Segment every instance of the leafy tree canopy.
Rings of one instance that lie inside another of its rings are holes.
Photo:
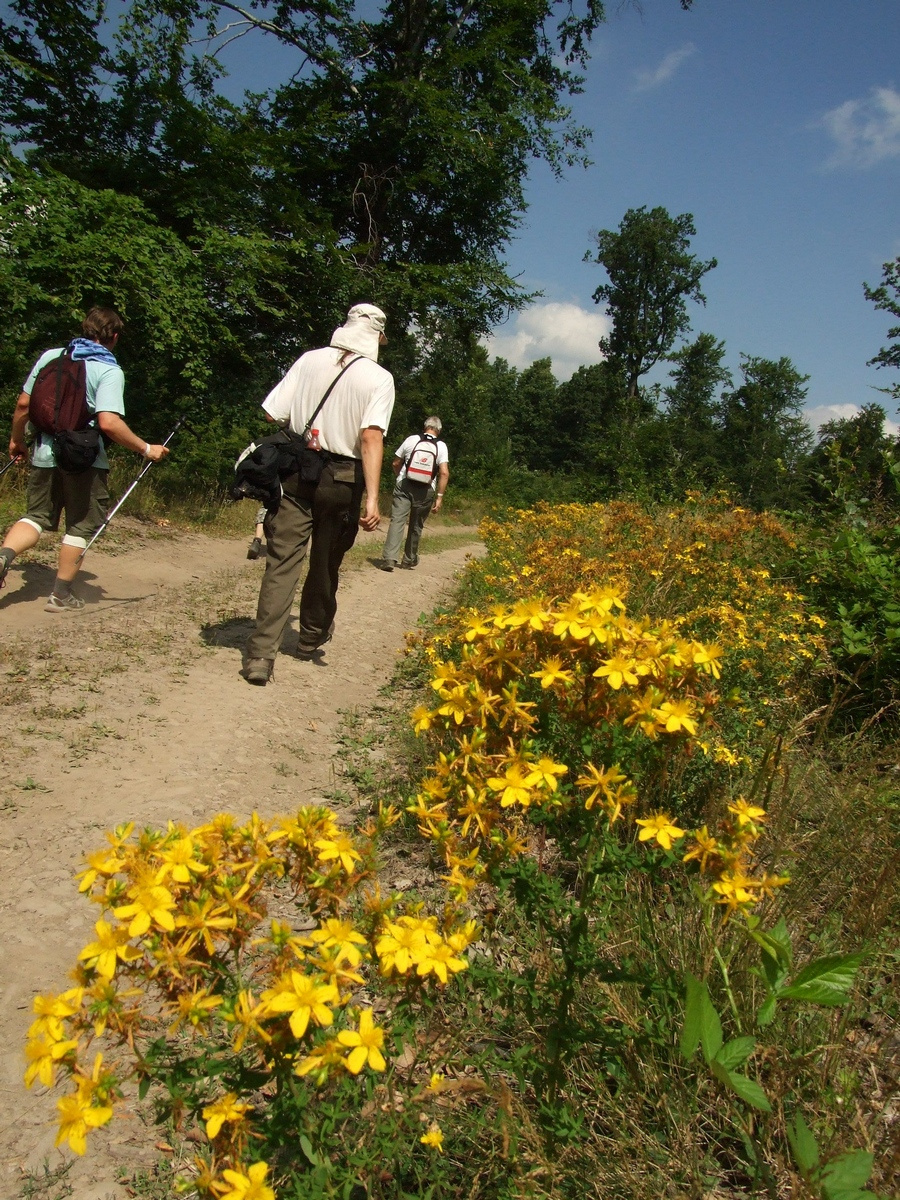
[[[105,6],[96,0],[12,0],[15,22],[0,22],[0,116],[37,170],[55,169],[83,184],[136,195],[160,223],[191,245],[206,227],[314,248],[328,264],[330,303],[323,306],[320,271],[286,271],[279,281],[320,336],[330,330],[342,307],[363,295],[388,307],[396,327],[450,316],[470,330],[483,330],[526,299],[503,265],[502,249],[524,210],[523,184],[530,160],[542,158],[556,171],[584,159],[589,134],[573,122],[565,99],[579,90],[592,34],[604,16],[600,0],[389,0],[372,16],[360,15],[349,0],[236,4],[191,0],[130,0],[116,29],[104,28]],[[236,106],[223,100],[215,88],[223,70],[215,49],[250,32],[277,40],[296,53],[296,72],[289,80]]]
[[[876,308],[889,312],[892,316],[900,318],[900,258],[883,264],[882,284],[875,289],[866,284],[863,285],[866,298],[874,303]],[[900,368],[900,324],[888,329],[888,337],[893,340],[890,345],[883,347],[875,357],[870,361],[870,365],[885,366]],[[900,384],[893,384],[889,390],[895,398],[900,399]]]
[[[627,211],[617,231],[603,229],[597,236],[597,251],[594,261],[603,266],[610,281],[594,291],[594,302],[605,304],[613,323],[610,337],[601,339],[600,345],[610,358],[622,364],[626,375],[628,395],[635,396],[640,377],[669,352],[677,339],[691,328],[686,305],[688,299],[706,304],[700,285],[703,276],[717,265],[716,259],[702,261],[689,252],[690,239],[697,234],[691,213],[672,217],[664,207],[649,210],[644,206]]]
[[[719,410],[726,469],[739,495],[757,508],[785,507],[796,501],[797,468],[812,444],[812,433],[802,414],[809,377],[801,374],[787,356],[776,361],[742,354],[743,383],[736,390],[723,393]]]

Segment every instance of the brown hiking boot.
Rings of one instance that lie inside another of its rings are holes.
[[[246,682],[260,686],[265,686],[273,676],[274,660],[262,658],[249,658],[243,671]]]

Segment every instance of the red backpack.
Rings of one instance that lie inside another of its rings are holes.
[[[87,403],[86,369],[84,361],[74,361],[68,351],[64,352],[40,369],[35,379],[30,396],[28,418],[32,425],[43,433],[52,435],[64,431],[79,431],[85,429],[93,418]]]

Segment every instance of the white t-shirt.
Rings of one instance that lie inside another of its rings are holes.
[[[321,448],[333,453],[361,459],[360,433],[363,429],[374,426],[386,433],[393,408],[395,395],[393,376],[370,358],[361,357],[353,361],[329,396],[315,420]],[[340,372],[340,360],[346,352],[334,346],[308,351],[296,361],[279,384],[269,394],[261,406],[277,422],[287,421],[294,432],[300,433],[330,385]]]
[[[395,452],[394,458],[401,459],[403,464],[396,478],[397,485],[401,483],[406,479],[408,461],[415,448],[423,439],[422,434],[408,436]],[[437,448],[436,467],[449,462],[447,446],[443,441],[437,440]],[[433,479],[437,480],[437,473]]]
[[[91,413],[105,411],[112,412],[124,417],[124,373],[120,367],[106,362],[88,359],[85,363],[86,401]],[[34,443],[31,462],[34,467],[51,468],[56,466],[52,448],[52,435],[39,433]],[[30,396],[37,375],[42,368],[65,352],[63,348],[47,350],[36,362],[21,389]],[[109,465],[104,444],[101,438],[100,450],[93,466],[100,469],[108,469]]]

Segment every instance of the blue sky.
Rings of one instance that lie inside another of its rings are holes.
[[[899,381],[897,372],[865,366],[885,343],[890,318],[864,298],[861,282],[880,283],[882,263],[900,254],[900,0],[700,0],[685,14],[675,0],[643,0],[643,14],[611,1],[608,22],[598,31],[584,93],[574,101],[575,117],[594,130],[590,169],[569,171],[559,182],[541,165],[533,171],[528,190],[529,210],[508,255],[509,266],[526,288],[543,291],[543,299],[496,330],[490,348],[517,366],[550,354],[557,378],[565,378],[581,362],[598,361],[603,318],[591,295],[604,278],[602,267],[581,261],[601,228],[616,228],[629,207],[664,205],[673,214],[692,212],[697,230],[694,253],[720,263],[704,280],[707,307],[690,306],[694,334],[705,330],[726,341],[729,365],[737,377],[740,352],[773,359],[786,355],[810,378],[807,405],[812,422],[853,414],[864,402],[882,402],[896,430],[896,403],[873,389]]]

